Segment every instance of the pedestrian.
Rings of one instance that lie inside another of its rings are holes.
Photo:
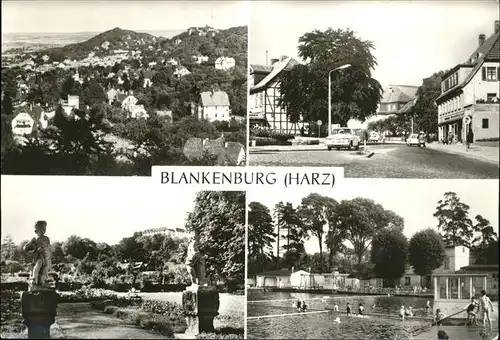
[[[419,143],[420,148],[424,148],[425,146],[425,133],[421,131],[418,137]]]
[[[466,140],[466,149],[467,151],[470,149],[472,142],[473,144],[474,139],[474,135],[472,129],[473,128],[469,128],[469,132],[467,133]]]
[[[484,328],[486,328],[488,322],[488,326],[490,332],[492,329],[491,313],[493,312],[493,305],[487,294],[485,290],[481,290],[480,304],[482,311],[482,317],[484,324]]]
[[[346,310],[347,316],[351,316],[352,315],[352,311],[351,308],[350,303],[347,303],[346,308]]]
[[[466,307],[467,314],[467,318],[464,325],[465,326],[469,324],[471,325],[474,324],[472,323],[477,324],[476,315],[476,309],[479,307],[477,302],[476,302],[474,296],[473,298],[472,296],[471,301]]]

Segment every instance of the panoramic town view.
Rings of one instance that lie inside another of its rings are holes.
[[[426,185],[420,181],[408,181],[403,184],[378,180],[354,187],[349,186],[337,191],[312,192],[308,189],[275,193],[268,189],[248,191],[249,212],[248,217],[247,338],[281,338],[366,339],[368,333],[372,339],[435,339],[439,329],[449,333],[450,339],[486,339],[480,333],[490,339],[498,333],[498,304],[496,301],[491,316],[494,324],[483,324],[483,318],[477,309],[473,310],[481,321],[474,321],[466,328],[466,311],[472,299],[479,306],[482,289],[493,300],[498,299],[498,203],[497,189],[482,181],[466,183],[435,181]],[[400,199],[410,191],[414,196],[405,201]],[[479,201],[483,197],[492,197],[489,201]]]
[[[130,2],[90,2],[66,3],[43,1],[39,2],[2,2],[2,94],[2,174],[60,175],[149,175],[152,165],[245,165],[247,76],[247,36],[246,3],[240,2],[194,4],[180,6],[174,2],[155,3],[151,6]],[[164,21],[166,12],[176,20]],[[37,20],[39,11],[45,15],[44,20]],[[129,21],[140,13],[138,20]]]
[[[425,178],[498,178],[499,102],[499,69],[500,55],[498,1],[482,1],[471,7],[470,2],[393,2],[389,3],[367,2],[291,2],[253,2],[250,22],[249,113],[250,141],[249,164],[267,166],[344,166],[346,177]]]
[[[244,338],[245,193],[212,191],[198,192],[186,190],[182,192],[151,190],[146,180],[131,182],[99,180],[71,178],[62,183],[53,177],[44,179],[18,177],[2,186],[2,197],[12,197],[8,203],[2,203],[2,242],[1,247],[2,289],[1,338],[49,338],[74,339],[164,339],[179,334],[194,338],[199,332],[191,327],[192,321],[185,317],[187,295],[194,294],[199,301],[199,317],[205,320],[201,325],[207,339],[223,336],[234,339]],[[148,196],[153,199],[134,203],[134,209],[118,209],[130,203],[131,191],[142,196]],[[15,195],[19,185],[28,182],[30,186],[24,198]],[[66,199],[54,202],[49,195],[54,188]],[[41,307],[37,307],[37,294],[46,294]],[[91,200],[97,208],[81,210]],[[34,330],[25,328],[38,323],[39,328]],[[217,256],[223,248],[228,257]],[[19,291],[29,291],[23,294],[22,309]],[[28,204],[34,208],[27,211],[23,209]],[[95,191],[107,193],[96,197]]]

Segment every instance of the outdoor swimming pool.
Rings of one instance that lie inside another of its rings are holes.
[[[413,332],[429,324],[429,322],[421,319],[407,319],[402,323],[396,316],[401,305],[412,306],[416,317],[423,317],[427,316],[425,308],[427,298],[414,297],[329,295],[325,300],[321,294],[249,291],[247,313],[250,318],[247,322],[248,338],[320,338],[329,339],[333,338],[394,339],[401,339],[410,338]],[[309,310],[316,313],[287,316],[252,319],[252,317],[270,315],[295,313],[296,311],[292,306],[293,301],[299,298],[305,299],[309,306]],[[353,308],[353,312],[357,313],[358,304],[361,303],[365,306],[367,317],[346,317],[345,309],[348,301]],[[319,312],[332,309],[336,302],[341,312]],[[390,315],[394,317],[368,315],[372,313]],[[333,322],[339,316],[342,323]]]

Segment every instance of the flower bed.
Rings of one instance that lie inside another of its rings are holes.
[[[253,140],[255,144],[253,145],[258,146],[278,145],[292,145],[292,142],[285,140],[280,140],[268,137],[255,137],[251,140]]]
[[[320,143],[319,139],[307,138],[302,138],[298,137],[300,138],[296,138],[292,141],[292,145],[319,145]]]
[[[88,302],[96,300],[104,300],[117,299],[118,297],[117,293],[111,290],[102,289],[96,288],[82,288],[73,292],[59,292],[60,296],[59,303],[72,302]]]

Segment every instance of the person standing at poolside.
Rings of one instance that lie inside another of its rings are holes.
[[[484,328],[486,328],[488,322],[488,328],[490,332],[492,329],[491,313],[493,312],[493,305],[487,294],[485,290],[481,290],[481,296],[479,300],[480,302],[480,306],[482,310],[482,316],[484,324]]]
[[[351,316],[352,314],[352,312],[351,307],[349,303],[348,302],[346,308],[347,316]]]

